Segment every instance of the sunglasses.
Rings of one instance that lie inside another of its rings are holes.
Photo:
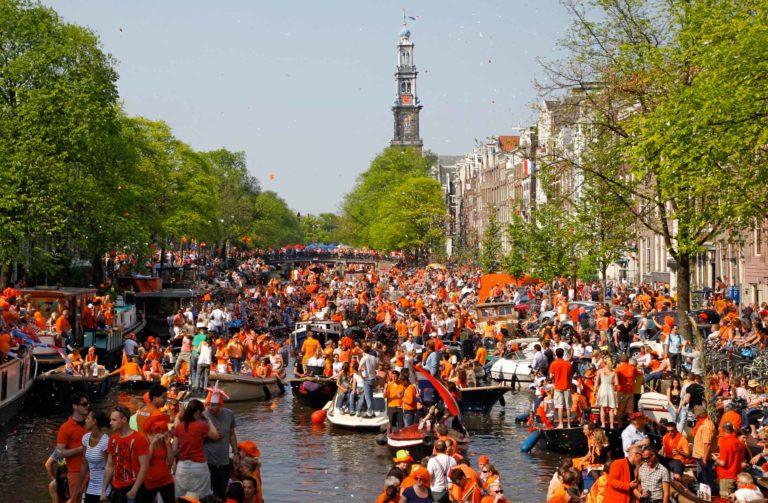
[[[85,407],[90,407],[90,403],[86,402],[81,402],[77,404],[77,405]]]
[[[426,482],[426,478],[420,477],[414,477],[414,479],[415,481]]]
[[[641,459],[646,462],[650,461],[654,458],[651,456],[647,457],[642,457]]]
[[[489,470],[482,470],[483,473],[489,473]]]
[[[499,489],[500,490],[492,491],[491,491],[492,493],[497,494],[503,494],[503,490]]]

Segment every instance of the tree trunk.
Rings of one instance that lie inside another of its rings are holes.
[[[688,314],[691,308],[690,285],[690,255],[686,252],[679,252],[677,258],[677,269],[678,321],[679,331],[684,340],[692,341],[693,332]]]
[[[8,282],[10,277],[10,264],[0,264],[0,290],[4,290],[8,286]]]
[[[604,266],[601,269],[601,302],[605,302],[606,296],[607,274],[607,268],[608,267]]]

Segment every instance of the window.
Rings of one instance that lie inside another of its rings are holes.
[[[754,238],[755,243],[754,244],[754,252],[755,256],[760,256],[762,252],[762,227],[758,225],[755,229]]]
[[[649,237],[644,239],[645,247],[644,253],[645,271],[646,274],[650,274],[651,270],[651,238]]]

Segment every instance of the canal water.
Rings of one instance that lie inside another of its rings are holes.
[[[310,424],[312,410],[295,402],[288,387],[287,394],[268,402],[252,403],[235,403],[227,405],[236,413],[238,438],[256,440],[262,453],[264,493],[266,502],[360,501],[373,503],[380,492],[391,458],[387,447],[375,445],[375,434],[344,431]],[[558,462],[558,457],[546,453],[520,454],[519,447],[529,433],[524,426],[514,425],[514,418],[529,408],[528,391],[506,394],[506,407],[496,405],[490,415],[466,415],[465,422],[472,438],[468,452],[475,468],[478,455],[488,455],[501,474],[506,497],[515,502],[540,502],[545,500],[547,485]],[[0,430],[0,502],[48,502],[43,463],[55,445],[56,431],[68,414],[64,408],[50,405],[53,398],[37,394],[29,399],[22,414]],[[94,402],[94,409],[105,408],[118,403],[129,405],[133,410],[140,399],[140,393],[113,390],[104,399]]]

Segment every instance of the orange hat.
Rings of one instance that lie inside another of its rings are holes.
[[[144,422],[143,427],[143,431],[148,434],[153,433],[162,433],[168,431],[168,427],[170,422],[170,417],[165,414],[156,414],[151,416]]]
[[[257,458],[261,456],[260,450],[258,448],[255,442],[250,440],[246,440],[239,443],[238,446],[239,450],[243,451],[248,456]]]
[[[481,455],[478,459],[478,464],[489,464],[490,462],[489,457],[485,455]]]

